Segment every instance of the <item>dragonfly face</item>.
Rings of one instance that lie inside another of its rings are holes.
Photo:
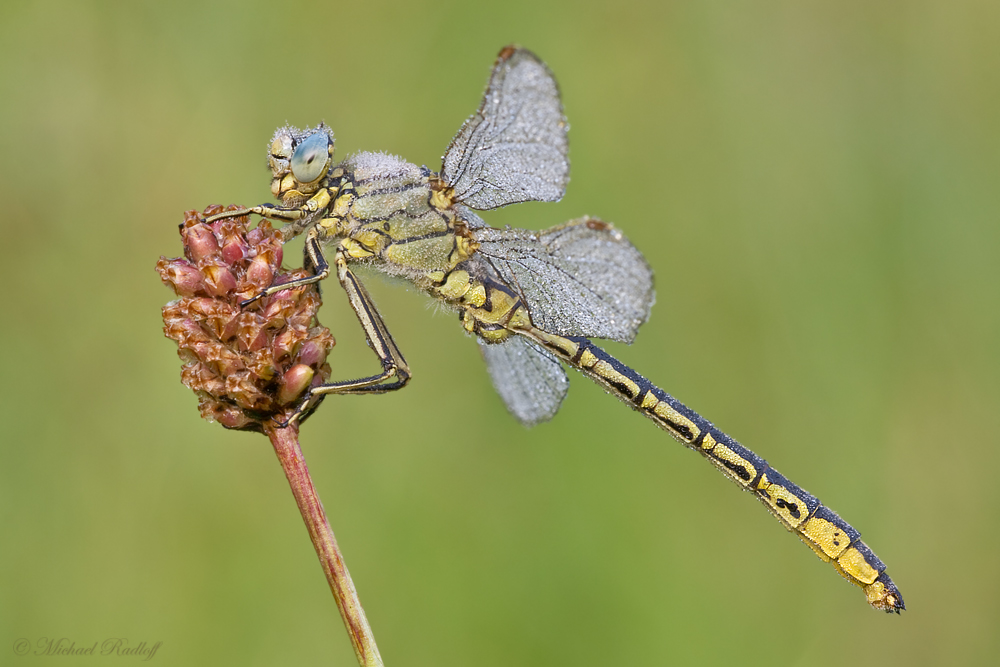
[[[273,193],[283,204],[222,213],[215,218],[253,213],[289,223],[281,230],[285,239],[306,232],[305,263],[316,275],[267,288],[243,307],[282,290],[323,280],[332,272],[324,248],[333,245],[336,274],[384,370],[370,377],[318,386],[306,392],[296,416],[311,411],[324,394],[380,393],[404,387],[411,372],[372,300],[349,266],[357,262],[408,279],[432,297],[458,311],[465,330],[477,337],[495,385],[511,413],[527,426],[552,418],[569,389],[563,364],[575,368],[716,466],[721,472],[757,498],[784,525],[848,580],[862,588],[873,607],[891,612],[903,609],[903,599],[879,560],[852,526],[713,424],[592,343],[590,337],[631,342],[654,302],[652,270],[622,233],[606,222],[586,217],[539,232],[491,228],[474,212],[520,202],[559,200],[568,182],[567,129],[556,84],[550,70],[531,52],[509,46],[501,51],[479,109],[460,129],[445,153],[440,174],[384,153],[358,153],[333,165],[334,137],[324,125],[305,131],[287,127],[277,130],[269,151]]]
[[[323,125],[304,133],[288,126],[277,129],[270,145],[268,153],[268,165],[272,172],[271,191],[275,198],[281,200],[283,205],[289,207],[299,206],[325,185],[324,181],[328,174],[334,156],[334,138],[331,130]]]

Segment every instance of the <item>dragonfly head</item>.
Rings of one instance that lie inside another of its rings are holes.
[[[322,123],[317,127],[304,130],[289,126],[280,127],[275,133],[268,150],[268,165],[272,172],[271,193],[286,206],[299,206],[326,184],[325,180],[331,168],[334,152],[334,137],[331,128]]]

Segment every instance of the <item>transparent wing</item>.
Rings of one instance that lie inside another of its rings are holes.
[[[634,339],[639,326],[647,320],[654,298],[652,271],[639,251],[613,225],[586,217],[541,232],[513,229],[475,229],[473,235],[480,245],[476,255],[506,284],[518,291],[527,306],[534,325],[548,332],[566,336],[588,336],[630,342]]]
[[[556,82],[547,67],[530,51],[508,46],[499,55],[478,112],[467,120],[453,140],[443,158],[442,177],[454,190],[455,200],[475,209],[485,210],[525,201],[555,201],[563,197],[569,176],[567,133],[568,125],[564,116]]]
[[[529,427],[552,418],[559,408],[568,390],[569,380],[560,362],[551,354],[521,336],[514,336],[502,343],[488,344],[480,341],[480,348],[496,389],[511,413],[523,424]]]

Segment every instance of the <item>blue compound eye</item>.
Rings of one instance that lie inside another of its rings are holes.
[[[315,132],[298,145],[292,155],[290,164],[292,173],[295,179],[302,183],[310,183],[321,177],[327,169],[329,158],[329,139],[327,134],[323,132]]]

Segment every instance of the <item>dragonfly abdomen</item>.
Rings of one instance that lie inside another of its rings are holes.
[[[649,418],[686,446],[699,452],[729,478],[746,490],[752,492],[782,524],[809,546],[823,560],[831,563],[844,578],[863,589],[870,604],[885,611],[897,612],[905,607],[901,595],[885,571],[887,567],[860,538],[860,533],[811,494],[785,478],[760,457],[717,428],[710,422],[584,337],[558,336],[532,327],[520,332],[588,376],[618,398]]]

